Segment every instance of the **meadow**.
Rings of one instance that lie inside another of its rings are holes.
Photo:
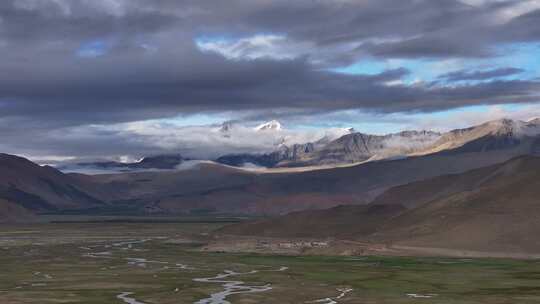
[[[152,304],[193,303],[206,304],[229,303],[245,304],[250,303],[488,303],[540,303],[540,261],[530,260],[479,259],[354,256],[281,256],[208,252],[201,249],[213,230],[226,223],[200,222],[141,223],[134,222],[52,223],[0,226],[0,303],[91,303],[98,304],[109,303]]]

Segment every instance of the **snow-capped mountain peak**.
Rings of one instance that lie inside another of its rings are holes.
[[[280,131],[283,129],[281,124],[279,121],[275,120],[271,120],[271,121],[261,124],[254,128],[254,130],[259,131],[271,130],[276,131]]]

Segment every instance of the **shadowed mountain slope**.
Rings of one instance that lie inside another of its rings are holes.
[[[26,209],[38,212],[53,211],[64,209],[77,209],[103,205],[104,203],[90,194],[85,189],[85,185],[49,166],[40,166],[24,158],[6,154],[0,154],[0,199],[16,204]]]
[[[324,210],[299,212],[272,219],[234,225],[224,228],[220,233],[231,234],[284,237],[335,237],[415,247],[459,249],[487,252],[517,252],[540,253],[540,240],[537,236],[540,231],[540,157],[522,156],[504,163],[453,175],[446,175],[393,188],[387,191],[368,206],[342,206]]]
[[[447,195],[442,195],[432,200],[425,199],[419,202],[415,208],[384,224],[375,238],[414,246],[450,248],[460,248],[483,251],[507,251],[540,252],[540,240],[537,236],[540,232],[540,158],[530,157],[521,157],[498,166],[494,166],[462,175],[441,177],[434,180],[440,184],[451,184],[453,188],[445,187],[435,187],[434,191],[448,191]],[[406,190],[410,193],[414,192],[413,187],[420,190],[434,185],[432,184],[415,183]],[[403,191],[400,196],[407,197]],[[409,202],[414,199],[409,196]],[[462,188],[461,192],[456,190]]]
[[[23,222],[32,220],[34,217],[32,213],[28,210],[15,203],[2,199],[0,199],[0,223]]]

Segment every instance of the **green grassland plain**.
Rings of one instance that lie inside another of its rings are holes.
[[[28,225],[0,225],[0,304],[21,303],[124,303],[117,295],[128,291],[137,302],[149,304],[195,303],[223,290],[223,284],[198,282],[193,279],[213,277],[228,270],[246,274],[234,276],[234,280],[240,280],[251,286],[272,286],[270,291],[234,294],[225,299],[231,303],[245,304],[250,303],[307,303],[319,300],[319,303],[421,303],[540,303],[540,262],[535,260],[433,258],[420,257],[330,256],[285,256],[208,252],[201,250],[210,232],[226,224],[219,222],[160,223],[156,221],[148,223],[97,222],[87,223],[44,223]],[[350,291],[338,299],[343,289]]]

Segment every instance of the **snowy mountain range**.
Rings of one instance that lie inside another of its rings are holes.
[[[429,131],[406,131],[384,135],[375,135],[353,132],[332,140],[322,139],[318,141],[308,143],[288,145],[282,145],[277,149],[270,153],[256,155],[250,154],[240,154],[226,155],[218,158],[217,162],[234,166],[295,167],[351,164],[377,160],[401,158],[415,156],[426,155],[443,151],[451,151],[455,149],[468,149],[470,153],[501,149],[499,150],[524,149],[525,154],[534,153],[538,149],[535,144],[540,134],[540,119],[535,119],[528,121],[502,119],[488,122],[471,128],[453,130],[445,133]]]
[[[431,154],[441,152],[450,153],[455,150],[475,153],[484,151],[522,149],[528,153],[534,153],[535,149],[540,149],[540,145],[535,144],[540,132],[540,119],[525,121],[502,119],[492,121],[476,126],[442,133],[430,131],[406,131],[383,135],[375,135],[356,132],[351,128],[334,128],[310,132],[301,132],[287,129],[276,119],[252,127],[233,122],[226,122],[219,126],[208,128],[206,132],[214,144],[233,147],[234,153],[225,153],[214,158],[196,157],[196,155],[180,155],[180,153],[147,156],[136,162],[129,163],[114,161],[81,162],[58,167],[65,171],[92,169],[103,170],[114,170],[122,172],[159,169],[174,170],[188,158],[200,161],[211,161],[235,167],[263,167],[267,168],[286,167],[303,167],[345,165],[372,161],[394,159]]]

